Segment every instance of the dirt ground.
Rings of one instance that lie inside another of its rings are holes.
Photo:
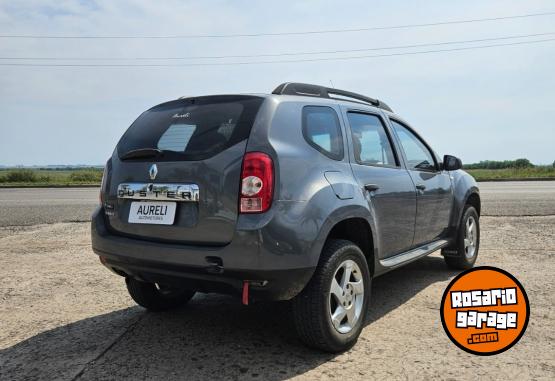
[[[555,373],[555,293],[553,275],[555,271],[555,216],[536,217],[482,217],[482,246],[477,264],[501,267],[516,276],[527,290],[531,305],[531,315],[527,331],[519,343],[508,351],[497,356],[481,357],[467,354],[451,343],[441,327],[439,307],[443,290],[456,273],[447,269],[438,253],[375,279],[368,322],[356,346],[348,352],[338,355],[323,354],[304,348],[297,339],[290,321],[287,303],[265,303],[244,307],[234,298],[215,295],[197,295],[189,305],[178,311],[153,314],[135,306],[126,292],[122,279],[103,268],[90,250],[89,223],[64,223],[0,229],[0,380],[25,379],[101,380],[106,379],[237,379],[280,380],[292,378],[312,380],[343,378],[348,379],[429,379],[555,379]]]

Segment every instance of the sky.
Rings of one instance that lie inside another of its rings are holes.
[[[551,164],[555,159],[555,41],[478,49],[340,60],[301,62],[259,63],[265,61],[389,54],[555,38],[555,34],[533,37],[453,45],[316,55],[188,60],[133,60],[138,57],[175,57],[249,55],[365,49],[507,37],[555,32],[555,15],[481,22],[339,33],[218,38],[48,39],[0,37],[0,63],[140,64],[145,63],[198,64],[194,66],[152,67],[69,67],[0,66],[0,165],[104,164],[121,135],[140,113],[156,104],[182,96],[230,93],[269,93],[280,83],[289,81],[331,85],[383,100],[425,137],[438,154],[452,154],[469,163],[485,160],[504,160],[525,157],[538,164]],[[217,1],[116,1],[68,0],[22,1],[0,0],[0,35],[79,36],[142,36],[254,34],[366,28],[522,15],[555,11],[554,1],[394,1]],[[80,61],[13,60],[8,58],[85,58]],[[246,65],[231,65],[232,62],[250,62]],[[217,62],[227,65],[205,65]]]

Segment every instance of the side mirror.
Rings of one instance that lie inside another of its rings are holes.
[[[443,162],[443,169],[448,171],[452,171],[457,170],[462,168],[462,161],[458,158],[454,156],[450,155],[444,155]]]

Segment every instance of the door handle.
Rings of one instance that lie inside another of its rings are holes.
[[[423,184],[417,184],[416,187],[418,190],[424,191],[426,188],[427,187]]]
[[[364,189],[370,192],[375,191],[379,189],[379,186],[376,184],[365,184],[364,187]]]

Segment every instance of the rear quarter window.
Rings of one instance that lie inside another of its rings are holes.
[[[212,96],[177,100],[158,105],[145,112],[130,126],[121,139],[117,146],[118,154],[121,158],[127,152],[139,149],[158,149],[163,151],[164,155],[156,159],[160,161],[195,160],[202,160],[215,155],[233,145],[248,138],[257,113],[264,99],[259,97],[245,96]]]
[[[325,106],[305,106],[302,111],[302,125],[303,135],[305,139],[310,145],[323,154],[328,157],[335,160],[342,160],[344,156],[342,135],[338,117],[336,112],[333,108]]]

